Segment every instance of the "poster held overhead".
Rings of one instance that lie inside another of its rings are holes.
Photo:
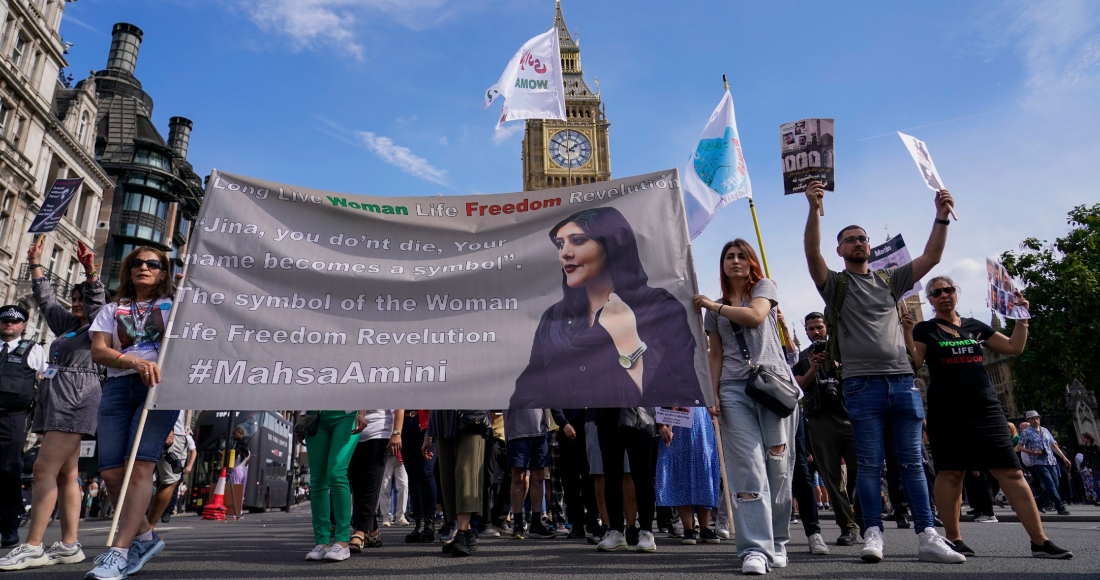
[[[940,177],[926,145],[924,142],[910,135],[899,132],[897,133],[910,153],[920,172],[927,186],[934,191],[940,191],[946,189]],[[957,221],[957,216],[952,207],[951,212],[952,217]]]
[[[826,191],[835,191],[834,162],[834,119],[803,119],[803,120],[784,124],[780,128],[780,141],[784,188],[785,195],[805,192],[810,183],[820,181]],[[822,206],[821,215],[824,215]]]
[[[65,214],[70,203],[81,189],[85,178],[74,178],[70,179],[56,179],[49,189],[42,204],[27,233],[42,234],[54,231],[61,219]]]
[[[987,278],[989,285],[989,291],[987,305],[994,311],[1008,319],[1030,319],[1031,315],[1027,308],[1018,302],[1019,290],[1000,261],[992,258],[986,258]]]
[[[903,237],[899,234],[882,244],[871,249],[871,258],[867,266],[872,270],[895,268],[911,262],[911,258]],[[902,300],[917,294],[921,289],[920,281],[916,279],[912,288],[903,294]]]

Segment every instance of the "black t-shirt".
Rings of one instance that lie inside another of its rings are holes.
[[[806,390],[804,401],[804,412],[809,416],[825,413],[846,416],[846,411],[841,400],[842,390],[839,380],[836,384],[836,396],[829,395],[819,379],[826,374],[820,369],[814,377],[813,381]],[[806,375],[810,370],[811,365],[810,360],[813,347],[811,346],[802,351],[798,362],[792,368],[792,372],[796,377]],[[832,378],[837,379],[836,374],[832,372]]]
[[[961,333],[945,331],[934,319],[918,323],[913,330],[914,340],[927,346],[925,358],[931,374],[931,382],[928,395],[930,407],[937,405],[967,405],[1000,404],[983,364],[984,358],[983,342],[994,335],[996,331],[986,324],[972,318],[962,318]]]

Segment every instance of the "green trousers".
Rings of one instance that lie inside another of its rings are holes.
[[[317,433],[305,439],[310,472],[310,495],[313,530],[316,544],[327,546],[330,542],[330,515],[334,518],[335,532],[335,541],[347,543],[350,539],[351,495],[347,473],[349,464],[358,441],[358,435],[354,433],[356,412],[348,413],[341,411],[321,411]]]

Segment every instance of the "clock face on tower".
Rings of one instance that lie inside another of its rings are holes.
[[[592,154],[592,147],[588,138],[580,132],[573,130],[563,130],[555,134],[550,140],[548,151],[551,160],[560,167],[573,169],[581,167],[588,162]]]

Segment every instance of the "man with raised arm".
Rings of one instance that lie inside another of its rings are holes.
[[[837,342],[828,349],[831,359],[839,358],[844,398],[856,440],[858,463],[857,494],[862,511],[865,543],[860,556],[866,562],[881,562],[884,550],[880,492],[884,451],[885,429],[890,429],[904,488],[910,504],[918,538],[918,558],[924,562],[965,563],[965,557],[954,551],[934,529],[932,509],[922,464],[921,439],[924,411],[920,392],[915,386],[897,309],[899,299],[940,260],[945,245],[953,199],[945,189],[935,193],[936,218],[923,254],[906,265],[873,272],[869,269],[870,243],[864,228],[852,224],[838,232],[836,254],[845,261],[842,271],[831,271],[822,256],[819,211],[823,203],[824,189],[820,182],[812,182],[806,190],[809,207],[804,243],[809,272],[826,305],[829,340]]]

